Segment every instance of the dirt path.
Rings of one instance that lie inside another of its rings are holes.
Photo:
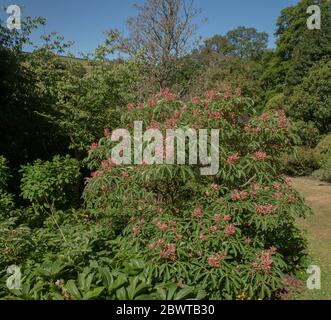
[[[331,300],[331,184],[325,183],[310,177],[294,178],[293,180],[294,186],[302,195],[306,199],[306,203],[313,209],[314,215],[299,221],[300,226],[306,231],[309,242],[309,250],[313,260],[313,264],[317,265],[321,268],[322,274],[321,284],[322,286],[321,290],[314,290],[314,291],[306,289],[302,293],[298,295],[298,299],[326,299]]]

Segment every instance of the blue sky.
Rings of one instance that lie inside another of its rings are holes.
[[[66,40],[73,40],[76,41],[71,51],[76,55],[80,52],[88,53],[93,51],[104,39],[103,32],[112,28],[116,28],[123,32],[126,30],[126,19],[136,13],[132,3],[141,3],[145,0],[24,0],[18,0],[6,1],[0,0],[0,5],[6,6],[12,4],[16,4],[22,7],[23,16],[41,16],[47,18],[47,25],[34,33],[32,39],[37,42],[39,38],[40,34],[46,34],[55,31],[64,36]],[[206,18],[209,20],[200,27],[199,32],[204,39],[215,34],[224,34],[228,31],[242,25],[249,27],[254,27],[258,30],[267,32],[270,37],[270,46],[274,46],[274,39],[273,34],[275,30],[275,24],[281,10],[286,7],[298,3],[298,0],[196,0],[196,6],[202,9],[202,18]],[[0,20],[6,20],[7,16],[3,10],[0,14]]]

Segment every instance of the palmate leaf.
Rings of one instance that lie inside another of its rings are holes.
[[[195,290],[193,287],[186,287],[184,288],[179,290],[174,296],[172,300],[184,300],[190,298],[192,298],[194,296]]]
[[[58,279],[62,272],[64,272],[67,267],[70,265],[59,260],[53,261],[55,262],[46,261],[38,268],[37,268],[36,272],[40,274],[41,276],[50,278],[54,279]]]
[[[68,291],[73,299],[77,300],[81,300],[82,298],[81,294],[76,285],[75,280],[70,280],[66,283],[65,287]]]
[[[116,298],[119,300],[129,300],[128,297],[127,292],[125,288],[126,287],[122,287],[116,290]]]
[[[90,300],[99,298],[99,297],[101,294],[105,289],[104,287],[100,287],[93,289],[88,292],[84,294],[82,299],[85,300]]]
[[[116,278],[114,277],[115,280],[112,283],[108,289],[111,293],[111,291],[115,291],[119,288],[128,283],[128,279],[126,275],[122,273],[120,273]]]

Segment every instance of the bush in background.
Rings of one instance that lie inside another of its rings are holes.
[[[331,158],[331,134],[328,134],[319,142],[314,151],[315,155],[319,162],[320,166],[322,166],[326,164]]]
[[[45,161],[37,160],[33,163],[22,167],[21,171],[22,175],[21,185],[22,197],[27,200],[36,208],[40,208],[54,206],[57,208],[63,208],[68,206],[77,204],[79,193],[78,194],[80,171],[80,164],[77,160],[73,159],[68,156],[65,157],[55,156],[52,161]]]
[[[6,159],[2,156],[0,156],[0,217],[7,217],[9,214],[14,208],[14,203],[13,196],[7,192],[6,191],[8,180],[10,178],[9,169]]]
[[[331,159],[330,159],[318,170],[314,171],[313,176],[323,181],[325,181],[331,183]]]
[[[312,174],[312,172],[320,167],[314,150],[307,147],[295,147],[294,152],[290,154],[285,154],[283,157],[284,170],[288,175],[293,176],[307,176]]]

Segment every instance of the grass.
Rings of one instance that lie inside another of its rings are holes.
[[[305,199],[307,204],[313,209],[315,215],[309,216],[306,220],[300,219],[298,222],[299,225],[305,232],[309,242],[309,251],[311,258],[313,264],[319,266],[322,274],[320,290],[311,290],[304,288],[296,295],[296,299],[303,300],[331,300],[331,184],[325,183],[310,177],[294,178],[293,180],[294,186],[302,195]]]

